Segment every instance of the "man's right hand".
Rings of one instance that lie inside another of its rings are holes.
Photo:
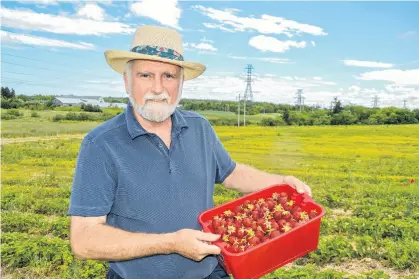
[[[174,233],[175,239],[175,252],[196,261],[200,261],[208,255],[216,255],[220,254],[221,250],[218,246],[207,243],[215,241],[219,239],[220,235],[210,233],[206,233],[201,231],[189,229],[183,229]]]

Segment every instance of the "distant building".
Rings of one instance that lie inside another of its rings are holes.
[[[88,104],[95,106],[98,106],[102,108],[110,108],[112,107],[121,108],[125,109],[127,105],[124,103],[111,103],[105,102],[103,97],[97,96],[78,96],[70,95],[68,96],[58,96],[53,99],[52,103],[57,106],[80,106],[83,104],[87,105]]]

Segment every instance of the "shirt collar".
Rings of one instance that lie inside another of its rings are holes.
[[[144,135],[149,133],[142,127],[142,126],[138,121],[135,116],[132,105],[131,104],[129,100],[126,108],[125,111],[125,117],[128,131],[132,139],[134,139],[139,136]],[[182,129],[183,128],[187,128],[188,126],[185,119],[184,118],[178,110],[179,109],[175,109],[175,110],[171,117],[172,121],[172,131],[175,131],[176,133],[180,133]]]

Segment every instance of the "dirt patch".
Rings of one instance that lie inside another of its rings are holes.
[[[377,271],[382,271],[392,279],[398,279],[403,277],[412,276],[419,278],[419,271],[413,272],[406,270],[402,271],[386,267],[378,261],[370,258],[364,258],[357,260],[347,260],[346,262],[339,264],[328,264],[324,266],[317,269],[318,272],[325,270],[332,270],[347,273],[345,277],[354,276],[359,276],[366,272]],[[293,263],[289,263],[281,268],[290,269],[294,267],[298,267],[299,266]]]
[[[339,209],[332,209],[330,214],[328,214],[329,216],[329,218],[346,217],[351,217],[353,213],[353,211],[351,210],[346,210],[338,208]]]
[[[55,140],[62,139],[79,138],[83,138],[84,136],[84,134],[72,134],[68,135],[53,136],[39,137],[35,137],[15,138],[8,138],[4,139],[4,137],[1,141],[1,144],[9,144],[27,142],[31,142],[45,140]]]
[[[383,272],[388,275],[392,279],[396,279],[401,277],[414,276],[419,278],[419,272],[410,272],[409,270],[401,271],[386,267],[383,266],[379,261],[369,258],[365,258],[358,260],[349,260],[346,262],[338,265],[332,264],[325,265],[321,270],[330,269],[345,272],[349,275],[357,275],[355,276],[361,275],[361,273],[374,271],[378,270]]]

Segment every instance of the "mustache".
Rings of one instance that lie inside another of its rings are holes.
[[[149,93],[146,93],[144,97],[144,101],[152,100],[153,101],[160,101],[164,100],[168,102],[170,101],[170,97],[167,92],[164,92],[158,95],[156,95],[152,93],[148,92]]]

